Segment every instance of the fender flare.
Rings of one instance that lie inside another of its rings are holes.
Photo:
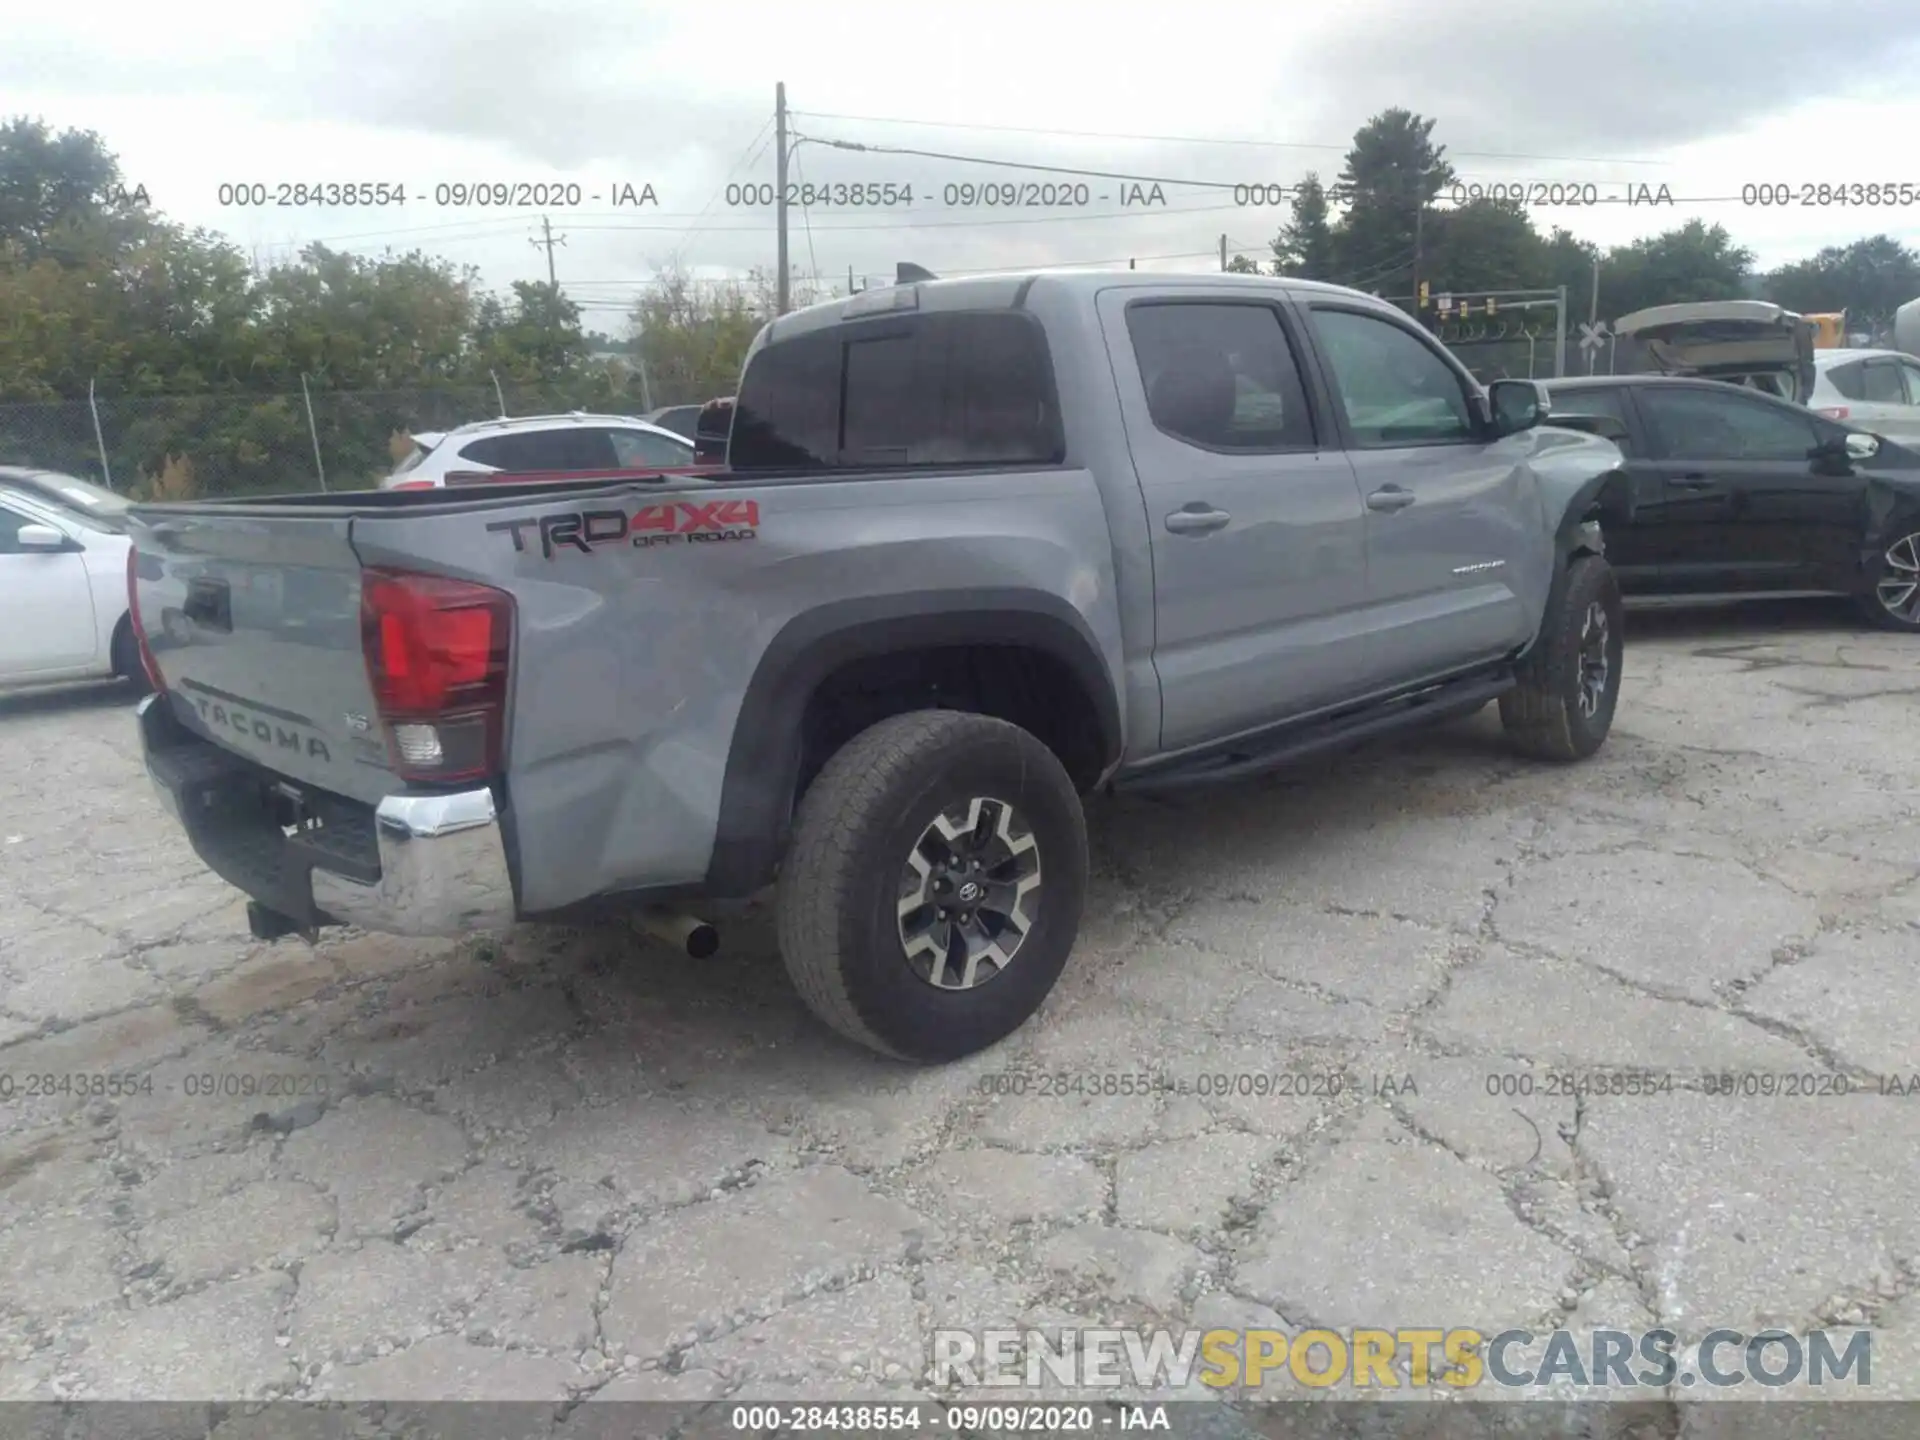
[[[853,661],[916,649],[988,643],[1029,646],[1062,662],[1092,701],[1106,769],[1120,760],[1124,739],[1118,688],[1086,620],[1065,601],[1044,591],[1015,588],[975,588],[891,594],[836,602],[797,615],[778,632],[761,655],[742,700],[730,740],[713,847],[702,891],[721,898],[743,898],[771,883],[788,835],[793,797],[803,759],[799,719],[815,689],[834,671]]]
[[[1602,495],[1608,484],[1625,481],[1624,471],[1613,466],[1578,483],[1556,487],[1544,496],[1552,529],[1553,573],[1534,635],[1515,660],[1524,660],[1541,641],[1548,616],[1555,614],[1566,588],[1570,571],[1576,559],[1589,555],[1605,559],[1604,538],[1596,511]]]

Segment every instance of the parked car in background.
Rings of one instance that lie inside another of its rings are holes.
[[[698,417],[703,407],[697,404],[662,407],[651,411],[641,418],[647,423],[668,430],[687,439],[691,442],[695,436]]]
[[[1820,352],[1815,359],[1816,380],[1808,403],[1823,415],[1909,445],[1920,442],[1920,358],[1894,350],[1878,349],[1833,349]]]
[[[383,481],[381,489],[435,489],[448,483],[448,475],[482,478],[491,474],[544,472],[675,471],[694,465],[694,447],[687,438],[634,417],[576,414],[505,418],[476,422],[444,433],[424,432],[413,435],[414,451]]]
[[[146,674],[128,614],[128,540],[124,498],[78,477],[43,470],[0,467],[0,684],[34,683],[120,676],[146,690]]]
[[[1613,436],[1625,455],[1624,478],[1602,492],[1600,516],[1608,556],[1627,595],[1841,594],[1851,596],[1870,622],[1920,633],[1920,453],[1775,396],[1744,391],[1714,380],[1641,375],[1582,377],[1547,382],[1555,422],[1578,415],[1611,417],[1625,432]]]
[[[695,436],[695,454],[697,463],[704,465],[726,465],[734,413],[734,396],[714,398],[700,407]]]
[[[1766,301],[1736,300],[1667,305],[1640,310],[1616,320],[1612,329],[1618,339],[1642,342],[1664,374],[1721,380],[1805,404],[1814,388],[1817,327],[1801,315]]]

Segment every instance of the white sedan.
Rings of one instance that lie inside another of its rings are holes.
[[[143,691],[148,683],[128,614],[126,499],[87,481],[54,472],[0,467],[0,685],[121,677]]]

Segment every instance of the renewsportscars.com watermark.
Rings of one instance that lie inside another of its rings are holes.
[[[1291,1334],[1278,1329],[1153,1331],[1115,1329],[935,1330],[932,1337],[932,1382],[935,1386],[1033,1388],[1048,1384],[1093,1390],[1179,1388],[1194,1383],[1220,1389],[1299,1386],[1323,1390],[1342,1385],[1362,1391],[1440,1386],[1463,1390],[1485,1386],[1524,1388],[1561,1384],[1642,1389],[1840,1384],[1870,1386],[1872,1332],[1862,1329],[1807,1332],[1713,1330],[1688,1357],[1677,1333],[1665,1329],[1537,1333],[1516,1328],[1490,1334],[1470,1328],[1354,1328],[1349,1330],[1307,1329]]]

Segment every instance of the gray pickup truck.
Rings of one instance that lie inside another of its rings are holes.
[[[1545,392],[1528,381],[1481,386],[1422,329],[1382,301],[1336,287],[1255,277],[1046,272],[902,284],[777,318],[754,340],[738,386],[727,470],[717,476],[498,483],[476,490],[330,494],[134,507],[129,589],[154,694],[138,713],[148,771],[203,861],[250,896],[253,931],[265,939],[341,923],[398,934],[460,934],[611,899],[685,917],[701,898],[746,898],[778,882],[778,936],[793,983],[820,1018],[855,1041],[916,1063],[941,1063],[993,1044],[1033,1015],[1064,969],[1080,922],[1089,858],[1080,796],[1099,789],[1233,782],[1309,754],[1497,703],[1511,739],[1530,757],[1576,761],[1603,744],[1621,681],[1622,612],[1592,508],[1622,456],[1608,439],[1547,423]]]

